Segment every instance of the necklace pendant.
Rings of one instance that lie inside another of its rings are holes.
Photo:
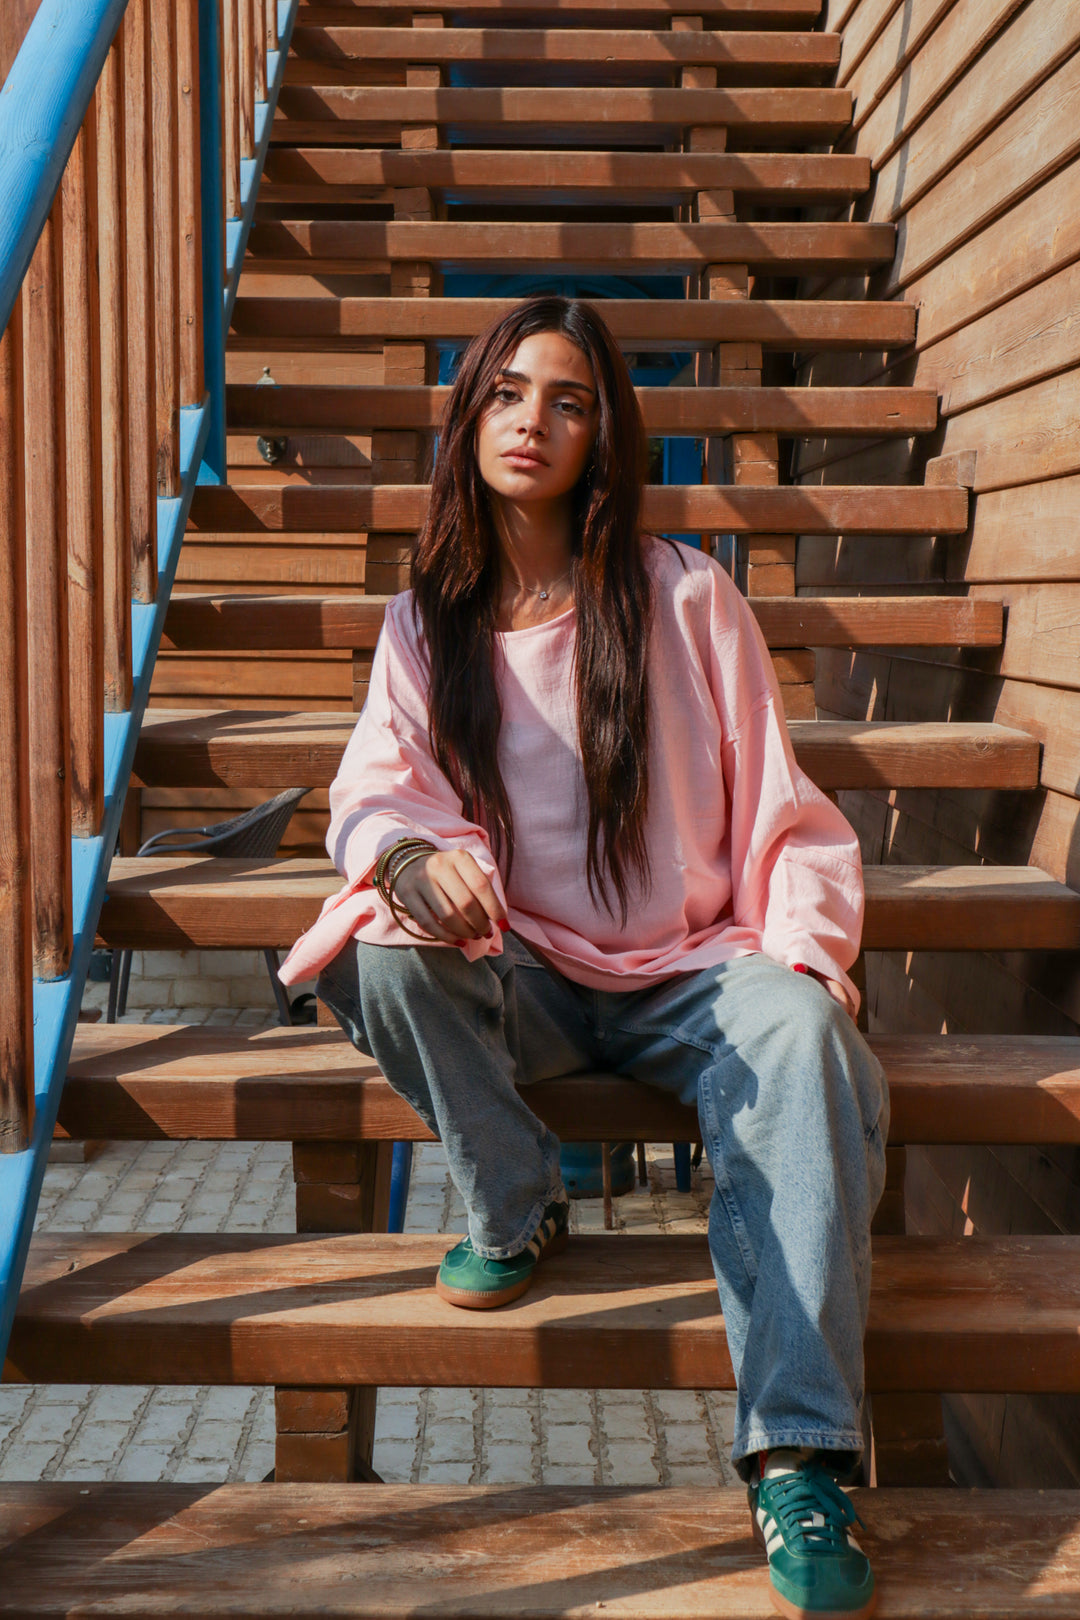
[[[544,601],[548,600],[549,596],[549,592],[546,590],[544,590],[539,593],[540,597],[540,600]]]

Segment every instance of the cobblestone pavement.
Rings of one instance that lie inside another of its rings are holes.
[[[681,1485],[736,1482],[728,1459],[735,1397],[725,1392],[432,1389],[384,1389],[379,1398],[374,1465],[386,1480],[396,1482]],[[263,1479],[274,1466],[273,1392],[250,1387],[0,1386],[0,1480],[91,1480],[213,1482]],[[54,1231],[293,1231],[294,1201],[290,1146],[278,1143],[112,1143],[87,1164],[50,1164],[38,1216],[38,1228]],[[617,1231],[704,1232],[711,1181],[704,1166],[687,1195],[676,1192],[670,1146],[649,1148],[649,1184],[616,1201]],[[438,1145],[423,1145],[415,1156],[406,1230],[461,1232],[465,1218]],[[265,1012],[188,1010],[149,1014],[150,1020],[262,1025]],[[590,1199],[573,1205],[571,1231],[602,1230],[601,1203]],[[125,1021],[145,1021],[146,1011],[135,1011]]]

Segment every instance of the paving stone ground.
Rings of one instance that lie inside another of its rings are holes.
[[[374,1466],[391,1482],[683,1485],[737,1482],[729,1458],[735,1397],[726,1392],[433,1389],[386,1389],[379,1395]],[[259,1481],[274,1467],[273,1392],[252,1387],[0,1386],[0,1480]],[[38,1216],[38,1228],[55,1231],[294,1231],[294,1192],[288,1143],[111,1143],[88,1164],[50,1164]],[[711,1180],[704,1165],[686,1195],[675,1190],[671,1148],[649,1147],[649,1184],[616,1201],[616,1232],[705,1231]],[[406,1230],[416,1232],[462,1232],[465,1218],[439,1146],[424,1144],[415,1155]],[[175,1021],[262,1025],[264,1010],[188,1008],[131,1012],[125,1021]],[[603,1230],[601,1204],[592,1199],[573,1204],[571,1231]]]

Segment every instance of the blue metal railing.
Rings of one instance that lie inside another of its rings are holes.
[[[205,394],[202,401],[179,409],[179,494],[157,502],[157,592],[153,601],[131,603],[132,699],[128,710],[104,718],[104,815],[96,836],[72,839],[73,945],[67,972],[59,979],[35,980],[33,994],[35,1111],[29,1148],[0,1156],[0,1349],[7,1346],[107,878],[165,616],[196,482],[221,482],[225,475],[225,338],[299,0],[277,0],[279,50],[267,54],[267,101],[256,105],[256,154],[241,164],[241,212],[237,219],[224,220],[220,102],[219,0],[198,0],[199,35],[202,273]],[[0,91],[0,335],[4,331],[129,0],[44,0]]]

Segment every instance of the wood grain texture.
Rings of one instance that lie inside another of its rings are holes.
[[[181,0],[177,13],[177,68],[179,285],[178,290],[179,346],[179,383],[181,404],[202,404],[204,388],[202,305],[201,161],[199,126],[199,31],[198,0]],[[265,73],[261,100],[265,100]],[[252,4],[262,5],[262,0],[252,0]]]
[[[240,153],[241,161],[253,159],[255,143],[254,117],[255,95],[255,0],[238,0],[238,16],[239,32],[238,55],[240,117]]]
[[[0,1001],[0,1153],[22,1152],[28,1145],[34,1094],[32,979],[33,975],[30,780],[30,741],[24,489],[22,345],[23,323],[20,296],[7,329],[0,334],[0,644],[5,650],[0,663],[0,754],[7,766],[0,774],[0,889],[5,899],[0,911],[0,961],[7,992]]]
[[[151,124],[154,206],[154,289],[156,401],[156,467],[157,495],[163,499],[179,494],[179,441],[180,359],[178,195],[177,21],[174,0],[148,0],[151,44]]]
[[[496,223],[461,221],[286,221],[255,223],[249,242],[249,270],[281,264],[299,272],[319,265],[326,272],[343,265],[343,273],[397,261],[446,263],[503,270],[510,264],[552,264],[613,270],[616,265],[633,264],[653,272],[698,269],[712,262],[736,262],[797,273],[887,264],[893,257],[895,239],[892,225],[848,223],[674,224],[658,223]]]
[[[821,9],[820,0],[709,0],[709,4],[696,6],[697,13],[710,19],[713,27],[754,25],[759,28],[813,28]],[[299,7],[296,20],[299,27],[340,26],[354,20],[364,23],[396,13],[411,20],[414,8],[400,0],[336,0],[331,4],[305,4]],[[594,14],[606,21],[611,13],[648,13],[657,19],[684,13],[686,0],[548,0],[543,12],[570,16]],[[516,13],[535,14],[537,0],[470,0],[455,15],[470,18],[495,11],[512,17]]]
[[[845,154],[623,152],[619,151],[436,149],[419,150],[315,146],[273,148],[269,153],[259,201],[387,201],[394,187],[421,187],[486,201],[540,200],[538,195],[596,199],[598,192],[629,194],[638,203],[679,200],[704,186],[730,190],[762,202],[846,200],[867,190],[871,169],[867,158]]]
[[[127,335],[125,153],[123,35],[119,36],[109,53],[98,89],[98,189],[101,220],[99,257],[104,317],[101,322],[101,441],[103,458],[102,503],[104,682],[105,708],[112,713],[129,710],[132,698],[131,616],[133,547],[128,525],[130,514],[127,410],[129,389]]]
[[[152,1027],[98,1024],[79,1026],[63,1094],[59,1122],[76,1139],[106,1134],[110,1139],[344,1141],[431,1140],[430,1131],[381,1076],[373,1060],[359,1053],[339,1030],[299,1028],[247,1034],[201,1026]],[[888,1075],[891,1107],[889,1142],[1080,1143],[1080,1040],[1055,1037],[872,1035],[869,1043]],[[698,1116],[667,1094],[624,1077],[597,1073],[532,1084],[526,1092],[530,1108],[564,1141],[604,1140],[616,1119],[627,1137],[649,1141],[698,1140]]]
[[[131,552],[131,591],[139,602],[153,601],[157,586],[156,408],[156,357],[154,304],[154,211],[152,120],[148,0],[129,0],[123,23],[124,132],[128,161],[125,174],[126,224],[125,267],[127,354],[128,518]]]
[[[799,766],[823,789],[916,786],[1028,788],[1038,785],[1039,742],[1020,731],[983,723],[941,722],[933,723],[799,721],[789,727]],[[143,785],[223,785],[283,788],[296,781],[327,787],[336,774],[354,722],[336,713],[148,710],[136,749],[135,777]]]
[[[771,83],[782,83],[790,73],[827,73],[840,59],[840,42],[835,34],[796,32],[699,30],[691,33],[649,29],[535,28],[443,28],[426,32],[422,42],[399,28],[350,26],[300,27],[293,29],[287,84],[295,72],[318,72],[323,66],[347,72],[351,63],[394,62],[437,64],[527,62],[591,64],[597,61],[664,65],[711,64],[720,69],[765,69]]]
[[[327,859],[251,860],[151,856],[113,860],[98,932],[106,944],[142,948],[289,947],[315,920],[324,901],[339,891],[342,882]],[[872,865],[865,867],[866,911],[862,945],[867,949],[1008,950],[1073,950],[1080,947],[1080,894],[1033,867]]]
[[[902,435],[930,432],[937,426],[937,400],[930,391],[907,388],[828,388],[672,387],[662,388],[639,387],[636,391],[648,432],[682,434],[738,432],[795,435],[827,433],[833,436]],[[439,425],[451,390],[448,386],[373,386],[329,389],[318,384],[321,364],[315,361],[308,385],[285,385],[274,390],[238,383],[229,388],[230,426],[238,432],[258,425],[263,412],[271,412],[269,425],[290,434],[299,431],[359,433],[374,428],[431,428]],[[274,399],[262,404],[272,391]]]
[[[92,837],[99,831],[104,804],[104,598],[102,514],[102,426],[97,157],[97,121],[93,105],[74,144],[61,185],[66,254],[63,279],[64,371],[66,478],[68,502],[68,625],[71,680],[71,744],[72,826],[75,836]],[[108,93],[107,82],[100,82],[96,97]]]
[[[732,1388],[733,1376],[705,1237],[574,1237],[565,1253],[547,1261],[528,1294],[507,1312],[466,1312],[448,1305],[433,1292],[434,1274],[447,1246],[447,1236],[110,1235],[97,1233],[38,1236],[31,1249],[8,1355],[9,1376],[36,1381],[137,1381],[151,1365],[159,1383],[351,1384],[516,1387]],[[938,1239],[877,1238],[866,1348],[870,1390],[1080,1389],[1080,1240],[1074,1238]]]
[[[659,530],[781,534],[938,534],[963,532],[967,525],[968,497],[964,489],[899,486],[648,486],[644,492],[643,521]],[[208,533],[273,532],[362,532],[370,528],[402,533],[418,529],[427,510],[427,485],[314,484],[302,476],[270,483],[201,486],[194,495],[190,528]],[[264,418],[263,430],[282,425]]]
[[[35,973],[45,978],[59,977],[68,969],[72,942],[70,729],[66,461],[62,313],[62,205],[58,199],[42,233],[23,284],[22,356],[25,487],[25,536],[28,577],[32,558],[33,590],[28,589],[29,717],[34,744],[30,755]]]
[[[32,1616],[65,1616],[85,1600],[104,1616],[124,1614],[129,1608],[178,1616],[346,1616],[375,1620],[412,1604],[420,1581],[449,1620],[472,1620],[480,1613],[516,1620],[558,1620],[606,1609],[616,1620],[763,1620],[772,1616],[765,1562],[750,1534],[743,1488],[671,1489],[293,1485],[167,1486],[53,1484],[0,1486],[0,1530],[5,1546],[6,1591],[0,1609]],[[1080,1544],[1075,1492],[964,1491],[858,1489],[851,1498],[866,1528],[858,1533],[887,1598],[889,1620],[962,1620],[973,1614],[1031,1620],[1075,1620]]]
[[[605,300],[603,313],[606,324],[618,340],[637,349],[667,351],[673,347],[710,348],[718,342],[758,342],[769,350],[818,349],[904,348],[914,342],[916,310],[905,303],[763,300]],[[264,349],[269,339],[322,348],[401,337],[422,338],[469,338],[513,307],[513,299],[265,298],[244,294],[234,304],[229,346]],[[635,165],[646,164],[651,154],[635,154]]]
[[[246,0],[221,0],[221,10],[223,82],[225,211],[227,219],[239,218],[241,210],[240,175],[241,143],[240,120],[240,25],[239,8]]]

